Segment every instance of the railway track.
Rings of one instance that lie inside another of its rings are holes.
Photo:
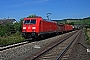
[[[72,36],[73,34],[76,33],[77,31],[70,32],[62,35],[59,35],[51,38],[45,39],[46,40],[36,41],[35,42],[33,41],[33,42],[28,42],[27,40],[26,42],[18,43],[18,44],[9,45],[5,47],[4,45],[2,48],[0,48],[2,50],[0,51],[0,59],[3,60],[5,59],[5,60],[11,60],[12,59],[20,60],[20,59],[22,60],[23,59],[29,56],[35,54],[37,51],[40,51],[40,53],[43,48],[47,48],[47,46],[49,46],[51,43],[54,44],[57,43],[59,40],[58,38],[60,38],[60,40],[64,39],[64,38],[67,39],[69,37],[65,38],[66,36],[70,36],[71,35]],[[40,48],[37,48],[39,46]],[[54,39],[56,39],[54,40]],[[29,53],[31,53],[29,54]],[[58,39],[58,40],[57,39]],[[23,55],[24,55],[24,56]],[[18,57],[17,57],[18,56]],[[22,56],[23,56],[23,57]],[[20,57],[20,58],[19,57]],[[18,58],[19,58],[19,59]],[[26,59],[25,60],[26,60]]]
[[[27,39],[24,41],[16,43],[5,45],[0,46],[0,51],[6,50],[12,48],[19,46],[30,43],[32,40],[33,42],[32,37],[31,39]]]
[[[26,40],[21,42],[11,44],[5,45],[0,46],[0,51],[6,50],[12,48],[19,46],[30,43],[31,42]],[[30,40],[31,40],[31,39],[30,38]]]
[[[64,39],[59,41],[58,39],[56,42],[55,42],[45,47],[43,47],[45,48],[32,55],[24,59],[25,60],[29,60],[27,59],[32,60],[45,60],[43,59],[48,60],[59,60],[68,49],[77,37],[79,35],[80,31],[76,33],[76,32],[73,33],[68,35],[68,37],[64,38]]]

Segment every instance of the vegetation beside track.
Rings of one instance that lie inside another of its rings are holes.
[[[18,22],[17,22],[14,24],[7,23],[6,25],[0,25],[0,45],[5,45],[14,43],[26,40],[22,37],[21,32],[21,27],[23,19],[22,19]]]
[[[22,38],[22,37],[20,32],[16,32],[16,33],[9,36],[5,36],[1,37],[0,35],[0,45],[5,45],[14,43],[24,41],[26,39]]]
[[[85,30],[86,39],[87,41],[87,45],[90,45],[90,28],[86,29],[88,30]]]

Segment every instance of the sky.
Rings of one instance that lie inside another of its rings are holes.
[[[22,18],[24,18],[32,14],[35,14],[44,18],[46,18],[47,13],[51,13],[50,15],[50,19],[53,19],[51,20],[56,19],[68,19],[81,18],[90,17],[90,0],[0,0],[0,19],[6,18],[10,17],[8,18],[13,18],[17,20],[18,21]]]

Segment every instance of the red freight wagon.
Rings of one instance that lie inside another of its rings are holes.
[[[58,27],[57,28],[57,23],[48,21],[42,20],[40,22],[40,27],[39,28],[40,32],[45,33],[52,33],[56,32]]]
[[[58,27],[58,33],[63,33],[64,29],[64,25],[63,24],[59,24]]]
[[[70,32],[71,31],[73,30],[73,26],[71,25],[69,25]]]
[[[73,30],[73,27],[71,25],[65,24],[64,26],[64,30],[65,32]]]
[[[22,29],[22,33],[23,37],[26,37],[24,38],[29,37],[36,37],[40,35],[48,34],[49,33],[53,33],[57,32],[58,26],[57,28],[57,23],[44,20],[40,17],[35,17],[37,18],[24,18],[23,26]]]

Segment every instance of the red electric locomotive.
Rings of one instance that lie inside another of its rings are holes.
[[[55,22],[47,21],[40,17],[37,17],[33,18],[24,18],[24,20],[22,28],[22,36],[26,38],[29,37],[35,37],[42,36],[47,34],[56,33],[58,29],[57,23]]]

